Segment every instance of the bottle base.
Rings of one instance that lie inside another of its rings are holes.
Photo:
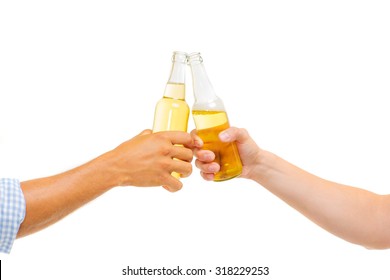
[[[215,180],[212,181],[217,182],[222,182],[230,180],[236,178],[240,176],[242,172],[240,172],[240,173],[232,175],[219,177],[213,179]]]

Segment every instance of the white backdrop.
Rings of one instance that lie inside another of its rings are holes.
[[[0,2],[0,177],[16,177],[23,180],[56,174],[81,164],[116,146],[146,128],[151,128],[155,104],[162,95],[170,71],[172,51],[201,52],[210,78],[219,96],[224,100],[232,126],[246,127],[260,146],[321,177],[384,194],[390,192],[389,168],[390,142],[389,122],[390,6],[387,1],[179,1],[89,1],[85,0],[53,1],[4,1]],[[173,267],[214,269],[218,266],[269,266],[271,274],[266,277],[240,277],[244,279],[389,279],[390,251],[371,251],[344,241],[322,230],[254,182],[238,179],[222,183],[204,182],[195,168],[192,176],[183,180],[185,185],[182,191],[172,194],[160,188],[116,188],[46,230],[16,241],[11,256],[1,255],[3,279],[150,279],[146,277],[122,276],[122,268],[144,266],[150,268]],[[187,102],[193,104],[191,80],[188,74]],[[178,277],[178,279],[218,279],[210,273],[202,277]],[[195,126],[190,118],[190,130]]]

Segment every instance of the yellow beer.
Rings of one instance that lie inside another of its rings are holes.
[[[196,110],[192,112],[196,127],[197,127],[197,133],[204,143],[203,149],[213,151],[215,155],[215,160],[220,166],[220,171],[215,174],[214,181],[224,181],[236,177],[242,173],[242,165],[236,144],[237,143],[225,143],[219,140],[218,134],[229,127],[228,119],[225,111],[198,111]]]
[[[153,127],[153,132],[168,131],[182,131],[186,132],[187,128],[190,109],[185,100],[185,71],[187,56],[185,53],[179,52],[174,52],[172,59],[172,67],[170,76],[165,89],[163,98],[159,100],[156,106],[155,111]],[[178,179],[180,178],[180,173],[173,172],[171,175]]]

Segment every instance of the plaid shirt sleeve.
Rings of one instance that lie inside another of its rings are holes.
[[[24,196],[22,191],[20,185],[19,181],[15,179],[0,179],[0,253],[10,253],[12,246],[18,232],[20,225],[23,221],[25,216],[26,206]]]

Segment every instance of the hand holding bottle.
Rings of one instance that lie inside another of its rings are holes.
[[[99,162],[103,163],[105,166],[109,166],[108,170],[107,177],[115,179],[114,185],[118,185],[125,186],[129,185],[136,186],[160,186],[164,185],[166,189],[172,192],[182,189],[182,183],[171,175],[172,172],[179,172],[184,178],[190,175],[192,171],[192,167],[191,163],[193,156],[192,149],[196,147],[197,143],[196,138],[185,132],[171,131],[152,133],[151,130],[146,130],[141,133],[130,140],[123,143],[113,150],[103,155],[99,158]],[[174,160],[175,157],[180,160]],[[175,144],[181,144],[180,146]]]
[[[236,143],[243,167],[240,177],[250,179],[254,179],[258,174],[256,170],[260,167],[261,154],[261,150],[245,129],[233,127],[231,127],[219,133],[218,137],[222,143]],[[197,158],[195,162],[196,167],[200,169],[202,177],[206,180],[210,181],[214,180],[216,173],[220,171],[220,165],[215,161],[215,155],[212,151],[205,149],[200,142],[201,149],[195,149],[194,152],[195,157]],[[195,137],[196,132],[195,130],[190,133]]]

